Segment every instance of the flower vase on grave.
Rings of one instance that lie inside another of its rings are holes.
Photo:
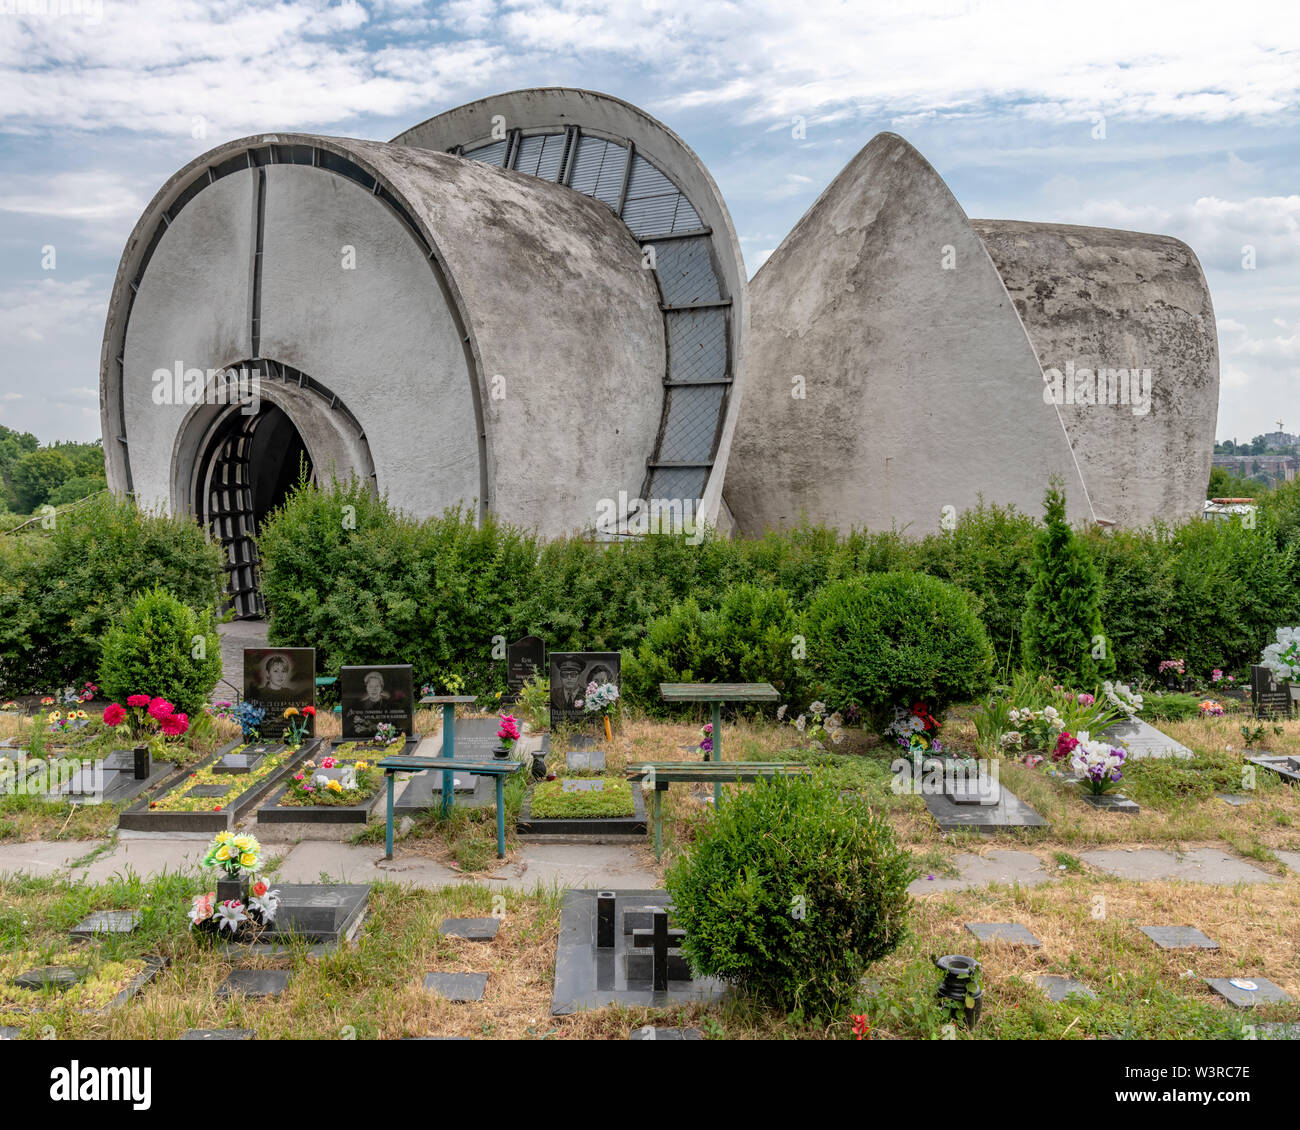
[[[218,879],[216,885],[216,900],[218,904],[233,900],[238,901],[246,906],[249,898],[250,886],[250,878],[246,875],[237,877],[226,876]]]
[[[532,761],[531,772],[533,777],[538,780],[544,780],[547,775],[547,770],[544,752],[537,750],[532,755]]]
[[[948,955],[933,959],[936,966],[946,974],[937,994],[939,1001],[955,1013],[960,1007],[967,1027],[973,1029],[978,1022],[982,1011],[982,989],[978,982],[979,962],[972,958],[962,955]]]
[[[510,748],[503,744],[496,747],[492,750],[494,759],[507,759],[510,755]]]

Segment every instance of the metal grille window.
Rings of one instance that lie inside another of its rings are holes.
[[[669,312],[667,318],[668,342],[668,374],[670,383],[687,382],[694,383],[723,381],[727,379],[727,330],[725,308]]]
[[[520,140],[514,167],[517,171],[553,182],[557,181],[560,174],[566,139],[563,133],[526,136]]]
[[[496,167],[501,167],[506,154],[508,141],[503,139],[465,152],[463,155]]]
[[[697,238],[666,241],[655,245],[656,268],[665,305],[676,306],[705,302],[716,302],[722,299],[717,277],[713,270],[709,238],[704,236]]]
[[[658,460],[667,463],[680,462],[704,464],[711,462],[714,442],[725,386],[715,385],[705,385],[697,387],[674,387],[669,390],[669,408]]]
[[[584,136],[580,140],[570,185],[575,190],[600,200],[612,207],[617,209],[622,189],[628,153],[624,147],[613,142],[598,138]]]

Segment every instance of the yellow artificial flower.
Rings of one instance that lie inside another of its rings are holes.
[[[246,868],[251,868],[255,866],[257,862],[257,857],[251,853],[246,853],[241,856],[239,861],[241,865]]]
[[[219,861],[226,861],[232,858],[233,853],[229,844],[223,844],[218,850],[215,858]]]
[[[356,761],[354,768],[358,771],[364,771],[369,767],[367,762],[365,760]]]
[[[282,717],[287,718],[285,719],[298,715],[298,710],[293,707],[289,707],[283,712]]]
[[[339,793],[343,792],[341,784],[338,780],[330,780],[326,787],[328,791]]]
[[[57,721],[61,719],[61,713],[56,710],[50,713],[48,717],[50,721]]]
[[[219,844],[227,843],[234,839],[234,834],[229,831],[223,831],[216,834],[215,841]]]

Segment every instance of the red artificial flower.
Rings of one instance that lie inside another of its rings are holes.
[[[175,713],[175,706],[161,697],[151,699],[148,705],[148,714],[152,717],[161,722]]]
[[[149,695],[137,695],[130,695],[126,701],[127,706],[132,708],[147,707],[151,701]]]
[[[149,808],[153,809],[157,807],[157,802],[150,802]]]
[[[308,705],[302,709],[302,714],[313,717],[316,715],[316,707]]]
[[[1071,754],[1079,744],[1078,740],[1070,735],[1068,731],[1062,731],[1059,735],[1055,749],[1052,755],[1054,761],[1061,761]]]
[[[856,1037],[859,1041],[865,1038],[870,1039],[870,1025],[868,1017],[865,1014],[861,1015],[853,1015],[852,1020],[852,1029]]]
[[[259,898],[263,897],[268,891],[268,884],[263,880],[259,879],[252,887],[252,894]]]
[[[218,806],[214,806],[213,811],[215,812],[219,812],[222,810],[220,805],[216,805]]]
[[[105,708],[103,715],[103,720],[106,725],[111,727],[115,727],[122,723],[126,716],[125,708],[115,703]]]
[[[177,737],[182,735],[188,730],[188,719],[184,714],[177,715],[173,714],[160,718],[159,723],[163,734],[168,737]]]

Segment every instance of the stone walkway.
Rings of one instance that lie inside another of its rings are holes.
[[[361,882],[388,880],[429,888],[474,882],[523,890],[552,887],[649,889],[659,886],[656,877],[635,849],[622,845],[522,844],[515,860],[483,876],[469,877],[439,862],[398,849],[395,860],[384,860],[382,845],[351,845],[333,841],[305,841],[284,848],[272,876],[282,882]],[[78,866],[70,866],[106,845],[107,841],[0,844],[0,873],[20,872],[42,876],[65,874],[75,881],[102,882],[130,870],[142,877],[197,869],[207,847],[207,839],[137,838],[121,839],[113,848]],[[266,845],[269,858],[274,858],[279,845]]]
[[[222,677],[210,697],[210,701],[233,701],[242,695],[243,679],[243,649],[247,647],[263,647],[267,645],[267,625],[265,621],[244,621],[228,622],[217,627],[221,640],[222,666]]]

